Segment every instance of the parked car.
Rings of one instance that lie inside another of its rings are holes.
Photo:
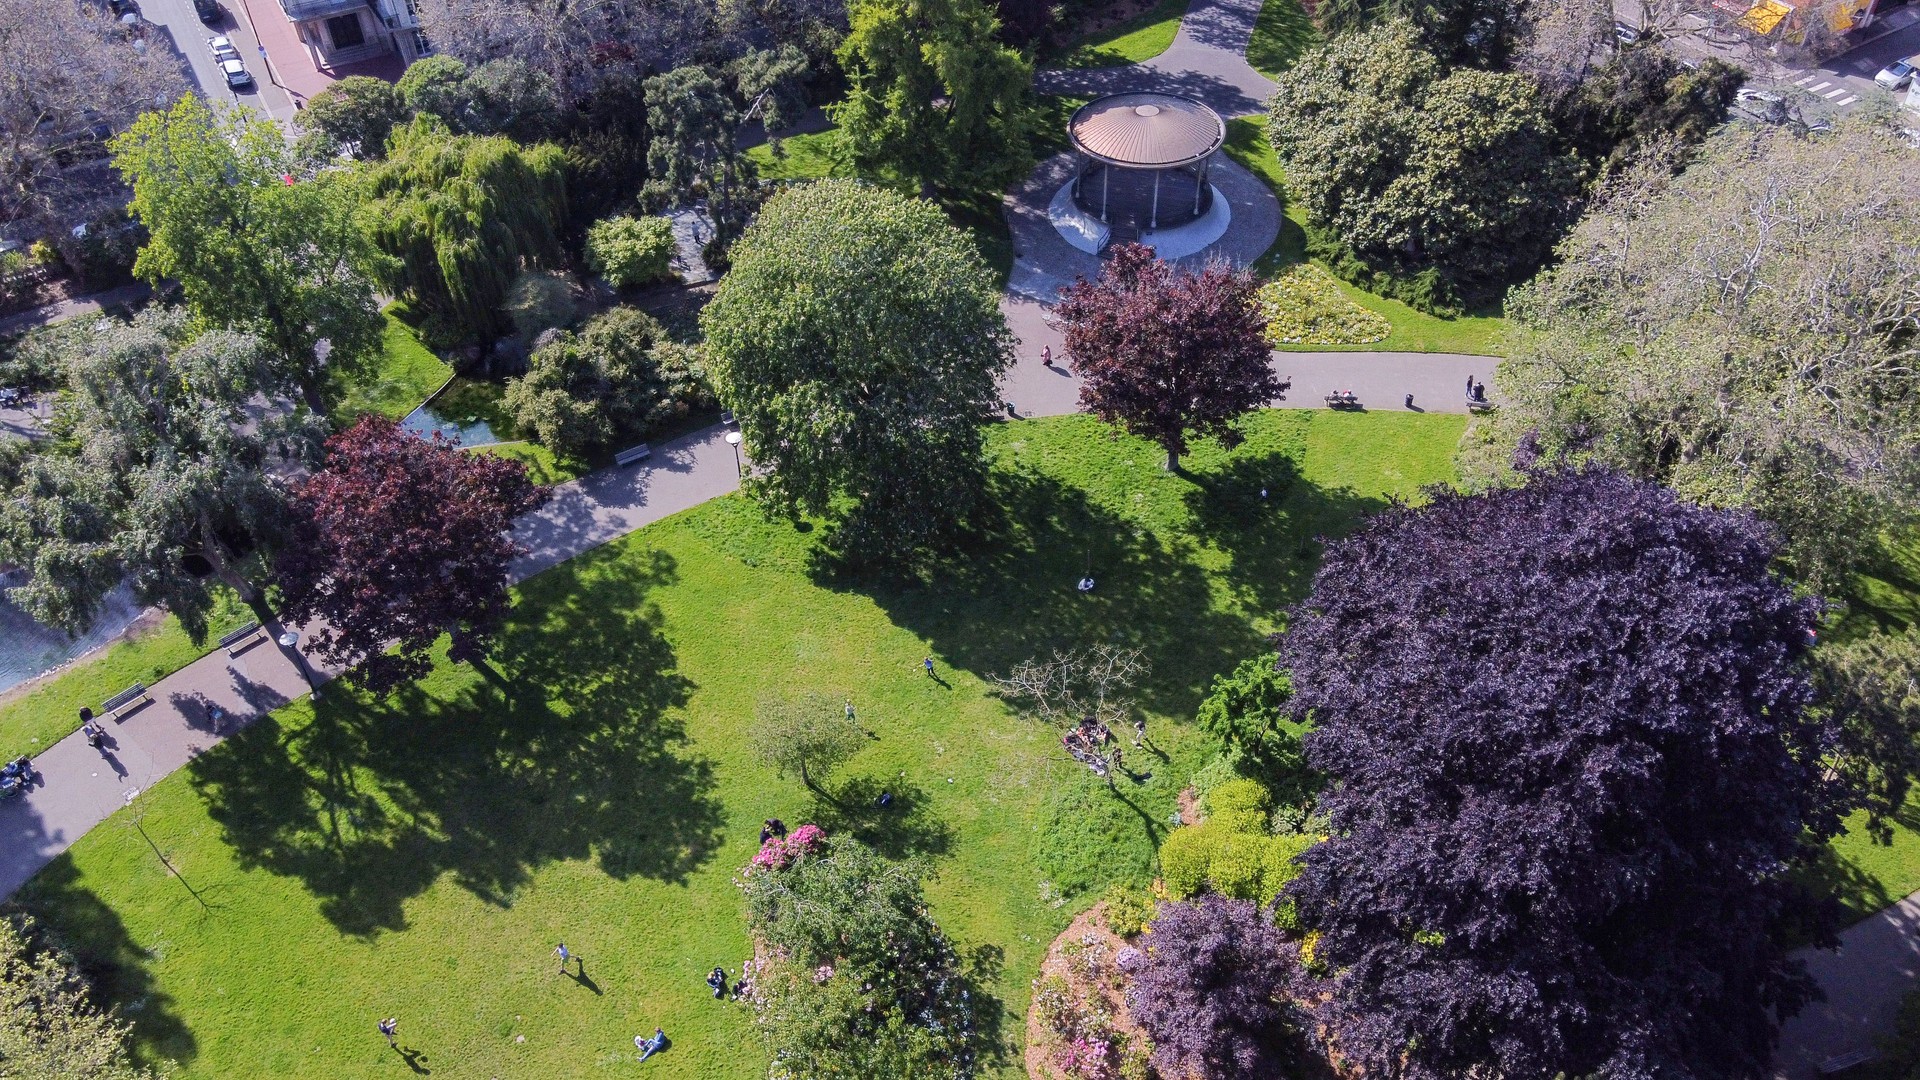
[[[203,23],[212,24],[218,23],[222,19],[223,12],[217,0],[194,0],[194,8],[197,15]]]
[[[223,35],[207,38],[207,44],[216,62],[223,62],[227,60],[240,60],[240,55],[237,49],[228,37]]]
[[[1917,68],[1920,68],[1920,55],[1895,61],[1880,70],[1874,77],[1875,84],[1890,91],[1897,91],[1906,87],[1912,82]]]
[[[237,90],[249,89],[254,86],[254,78],[245,67],[242,61],[236,57],[219,61],[219,65],[230,89]]]
[[[1614,26],[1615,37],[1621,45],[1630,45],[1638,43],[1644,37],[1644,32],[1639,28],[1622,23],[1616,22]]]

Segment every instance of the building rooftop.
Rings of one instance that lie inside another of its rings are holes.
[[[1078,108],[1069,122],[1069,135],[1076,150],[1114,166],[1137,168],[1169,168],[1200,161],[1220,148],[1225,139],[1225,124],[1214,110],[1192,98],[1162,93],[1125,93],[1098,99]]]

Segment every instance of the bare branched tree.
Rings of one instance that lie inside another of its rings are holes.
[[[993,677],[1001,695],[1047,724],[1068,729],[1061,739],[1069,754],[1112,784],[1112,774],[1122,764],[1112,730],[1132,725],[1138,733],[1144,730],[1144,719],[1132,694],[1149,673],[1149,665],[1142,650],[1101,644],[1083,650],[1055,651],[1050,660],[1032,659],[1019,664],[1006,677]]]
[[[31,231],[72,225],[92,217],[107,206],[124,204],[126,196],[105,165],[105,139],[128,125],[141,112],[168,105],[187,87],[168,50],[142,40],[99,7],[65,0],[0,0],[0,223],[24,222]]]

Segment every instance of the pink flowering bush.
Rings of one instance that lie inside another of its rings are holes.
[[[785,870],[801,855],[816,854],[825,847],[826,833],[816,825],[806,823],[785,837],[773,836],[768,838],[746,868],[746,873],[750,874],[756,869]]]

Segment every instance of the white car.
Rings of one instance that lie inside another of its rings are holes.
[[[236,57],[219,61],[219,66],[230,89],[238,90],[250,88],[254,85],[254,79],[241,60]]]
[[[225,36],[215,36],[207,39],[207,44],[215,60],[221,62],[240,59],[240,54],[229,38]]]
[[[1917,67],[1920,67],[1920,56],[1915,56],[1893,62],[1879,71],[1874,78],[1876,85],[1891,91],[1896,91],[1904,88],[1913,80]]]

